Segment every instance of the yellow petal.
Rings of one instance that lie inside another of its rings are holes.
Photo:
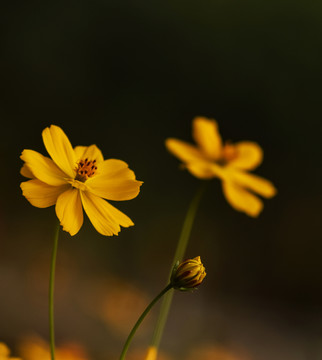
[[[233,208],[237,210],[245,213],[249,216],[253,217],[257,217],[263,208],[263,204],[261,200],[257,197],[236,184],[229,182],[224,181],[222,184],[224,194],[227,200]]]
[[[229,165],[238,168],[248,170],[252,170],[259,166],[263,159],[263,152],[261,148],[257,143],[244,141],[234,144],[234,148],[236,149],[237,153],[237,157],[230,161],[229,160]]]
[[[93,177],[93,179],[96,177],[104,177],[108,178],[119,177],[119,174],[123,174],[122,176],[123,178],[128,180],[132,179],[134,180],[135,179],[135,175],[133,171],[128,169],[128,164],[125,162],[121,160],[115,159],[108,159],[98,165],[98,169],[97,169],[95,177]]]
[[[34,176],[29,168],[26,163],[24,163],[20,171],[20,174],[25,177],[28,178],[32,179],[36,177]]]
[[[216,121],[202,117],[196,117],[193,121],[193,137],[196,142],[207,157],[211,159],[216,160],[220,157],[222,149],[222,142],[221,137],[218,130],[218,126]]]
[[[97,231],[103,235],[109,236],[116,235],[120,232],[120,225],[124,227],[128,227],[134,225],[130,218],[127,217],[127,216],[103,199],[92,194],[88,192],[81,192],[81,197],[84,209],[93,225]]]
[[[270,181],[258,176],[241,171],[229,168],[227,168],[227,171],[231,180],[239,185],[259,194],[260,195],[267,198],[270,198],[276,195],[277,191],[273,184]]]
[[[216,177],[223,178],[225,177],[225,173],[222,167],[218,166],[218,165],[211,162],[201,161],[194,161],[196,162],[191,162],[185,165],[185,166],[189,171],[191,174],[198,178],[203,179],[210,179]]]
[[[52,124],[51,126],[43,130],[42,135],[44,143],[48,153],[59,168],[69,176],[69,177],[74,178],[75,176],[76,158],[75,153],[68,138],[61,128]]]
[[[103,161],[104,159],[102,153],[99,148],[95,145],[90,145],[92,146],[77,146],[74,148],[76,159],[76,161],[78,161],[82,159],[96,160],[97,162],[98,163]]]
[[[134,180],[120,180],[116,182],[112,180],[105,180],[100,177],[100,180],[96,179],[91,182],[87,182],[87,186],[90,192],[96,195],[105,199],[117,201],[129,200],[134,198],[138,195],[140,191],[140,187],[143,182]]]
[[[56,186],[52,186],[45,183],[39,180],[34,179],[24,182],[20,184],[23,194],[26,198],[33,206],[41,208],[45,208],[53,205],[56,203],[58,196],[68,189],[69,185]]]
[[[50,185],[57,186],[61,185],[66,184],[66,174],[62,172],[54,162],[49,158],[44,156],[37,152],[32,150],[27,149],[22,152],[21,157],[22,160],[25,161],[27,167],[32,174],[38,179]]]
[[[165,142],[166,148],[173,154],[185,163],[193,161],[198,161],[203,160],[205,159],[205,155],[195,146],[183,141],[176,139],[172,138],[168,138]]]
[[[69,232],[71,236],[75,235],[81,227],[83,223],[83,213],[81,201],[80,196],[80,192],[78,189],[70,188],[58,197],[55,209],[57,216],[59,219],[64,231]]]
[[[109,159],[98,165],[98,174],[87,180],[86,184],[89,191],[98,196],[106,199],[119,201],[124,200],[129,200],[135,198],[138,194],[141,186],[143,182],[135,180],[135,175],[133,171],[129,169],[127,164],[121,160]]]
[[[1,342],[0,343],[0,360],[9,360],[10,351],[8,347],[5,343]]]

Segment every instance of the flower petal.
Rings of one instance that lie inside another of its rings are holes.
[[[50,158],[46,157],[35,151],[27,149],[24,149],[21,155],[21,159],[25,162],[27,167],[32,174],[38,179],[50,185],[57,186],[61,185],[66,184],[66,174],[59,169],[58,167]]]
[[[204,160],[205,158],[204,154],[195,146],[183,141],[176,139],[172,138],[168,138],[165,142],[166,148],[173,154],[181,160],[186,163],[188,162]]]
[[[41,208],[45,208],[53,205],[56,203],[58,196],[68,189],[69,185],[53,186],[47,184],[39,180],[35,179],[24,182],[20,184],[23,194],[26,198],[33,206]]]
[[[227,200],[233,208],[239,211],[243,212],[252,217],[257,217],[263,209],[263,204],[261,200],[257,197],[241,187],[235,184],[235,183],[223,181],[222,186],[224,194]]]
[[[123,174],[124,179],[133,180],[135,179],[135,175],[133,171],[128,168],[128,164],[125,162],[121,160],[115,159],[108,159],[98,165],[98,169],[97,169],[95,177],[94,177],[88,180],[96,179],[94,178],[99,177],[103,177],[107,178],[119,177],[119,174]]]
[[[90,160],[96,160],[97,162],[98,163],[104,161],[104,159],[102,153],[99,148],[95,145],[90,145],[92,146],[77,146],[74,148],[76,159],[76,161],[80,161],[79,160],[88,158]]]
[[[218,126],[216,121],[202,117],[196,117],[193,121],[193,137],[196,142],[207,157],[213,160],[219,159],[221,154],[222,148],[222,142],[221,137],[218,130]]]
[[[81,197],[84,209],[93,225],[97,231],[103,235],[109,236],[116,235],[120,232],[120,225],[124,227],[128,227],[134,225],[130,218],[114,207],[103,199],[88,192],[81,192]]]
[[[224,169],[220,166],[209,161],[194,161],[196,162],[191,162],[185,165],[185,167],[189,170],[191,174],[198,178],[203,179],[210,179],[216,177],[218,177],[222,179],[226,176]]]
[[[75,235],[81,227],[83,223],[83,213],[80,195],[80,191],[78,189],[70,188],[58,197],[55,209],[57,216],[59,219],[64,231],[69,232],[71,236]]]
[[[135,175],[133,171],[129,169],[127,164],[120,160],[110,159],[105,161],[102,163],[98,164],[98,174],[87,180],[86,184],[89,191],[98,196],[110,200],[117,200],[115,201],[129,200],[135,198],[138,194],[141,186],[143,182],[135,180]]]
[[[76,158],[75,153],[70,142],[68,138],[61,128],[52,124],[51,126],[43,130],[42,135],[44,143],[48,153],[60,169],[66,173],[69,177],[74,178],[75,176]]]
[[[261,147],[257,143],[253,142],[244,141],[234,144],[234,147],[237,151],[237,157],[229,162],[229,165],[238,168],[248,170],[252,170],[259,166],[263,159],[263,152]]]
[[[30,169],[29,168],[26,163],[24,163],[20,171],[20,174],[25,177],[27,178],[34,179],[35,177],[32,173]]]
[[[248,172],[241,171],[228,167],[226,167],[228,175],[231,180],[239,185],[259,194],[260,195],[267,198],[270,198],[276,195],[277,191],[273,184],[270,181],[256,175],[247,173]]]

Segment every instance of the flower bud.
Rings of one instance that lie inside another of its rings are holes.
[[[170,281],[173,287],[174,288],[183,291],[194,289],[201,284],[206,275],[205,268],[201,262],[200,256],[199,256],[192,259],[188,259],[180,263],[178,261],[175,265],[173,269]]]

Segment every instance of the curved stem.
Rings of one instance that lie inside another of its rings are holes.
[[[136,332],[136,331],[145,317],[156,302],[168,291],[172,288],[172,284],[168,284],[152,301],[147,307],[141,315],[134,326],[127,339],[122,351],[120,358],[120,360],[124,360],[128,349],[132,339]]]
[[[182,260],[186,250],[194,221],[198,208],[201,198],[205,190],[207,182],[203,181],[198,189],[189,206],[183,225],[179,239],[177,245],[171,269],[172,270],[175,263]],[[173,295],[173,291],[170,291],[163,299],[153,336],[149,349],[153,349],[153,353],[157,354],[156,353],[159,346],[168,315],[171,306]],[[147,358],[149,358],[149,353]],[[156,355],[152,357],[155,358]]]
[[[49,324],[50,344],[51,360],[55,360],[55,343],[54,320],[54,292],[55,272],[56,262],[58,243],[59,232],[60,228],[60,224],[58,223],[54,236],[54,243],[52,253],[50,270],[49,291]]]

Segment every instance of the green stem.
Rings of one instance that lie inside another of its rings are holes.
[[[120,360],[124,360],[128,349],[132,339],[135,335],[136,331],[145,317],[153,306],[165,293],[171,289],[172,289],[172,285],[168,284],[152,301],[146,308],[137,321],[129,335],[123,348],[120,358]]]
[[[55,360],[55,343],[54,320],[54,292],[55,272],[56,262],[58,242],[59,232],[60,228],[60,224],[58,224],[54,236],[54,243],[52,252],[50,272],[49,289],[49,324],[50,344],[51,360]]]
[[[175,263],[182,260],[186,250],[190,236],[191,231],[197,211],[203,194],[206,188],[207,182],[203,181],[198,189],[189,206],[183,225],[179,239],[171,268],[171,272]]]
[[[207,181],[203,181],[198,189],[189,206],[183,225],[179,239],[177,245],[172,265],[171,266],[171,272],[175,263],[182,260],[186,250],[194,221],[201,198],[205,190]],[[169,311],[171,306],[173,295],[173,290],[166,294],[162,302],[159,315],[154,332],[150,347],[155,347],[153,348],[158,349],[164,329],[168,316]]]

